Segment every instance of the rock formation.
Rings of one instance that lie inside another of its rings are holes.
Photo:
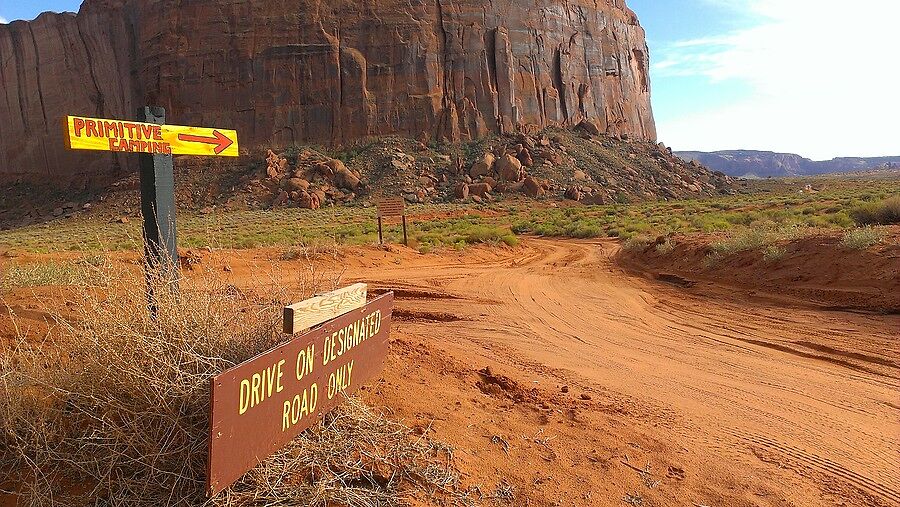
[[[586,118],[604,131],[652,141],[656,136],[649,98],[648,53],[643,32],[634,13],[618,0],[315,0],[183,2],[174,0],[86,0],[77,14],[44,14],[33,21],[0,25],[0,183],[19,178],[64,181],[132,167],[133,156],[65,151],[59,122],[65,114],[131,119],[137,107],[149,103],[167,108],[169,123],[238,129],[243,150],[308,142],[338,144],[368,136],[399,134],[421,139],[464,141],[487,134],[557,124],[577,124]]]
[[[821,161],[815,161],[795,154],[748,150],[727,150],[714,152],[683,151],[674,153],[684,160],[695,161],[731,176],[742,177],[789,177],[874,170],[893,170],[900,169],[900,156],[886,157],[844,157]]]

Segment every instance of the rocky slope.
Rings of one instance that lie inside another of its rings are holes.
[[[892,157],[845,157],[824,161],[816,161],[794,154],[747,150],[731,150],[712,152],[680,151],[674,153],[687,161],[693,160],[711,168],[736,177],[781,177],[828,174],[880,169],[900,169],[900,156]]]
[[[651,141],[656,136],[649,98],[648,55],[643,29],[622,0],[336,0],[228,1],[184,2],[173,0],[86,0],[77,14],[45,14],[33,21],[0,25],[0,184],[16,180],[88,184],[98,176],[132,167],[134,156],[66,152],[58,123],[65,114],[129,119],[142,104],[163,105],[169,112],[169,123],[237,128],[244,149],[306,143],[339,144],[370,136],[398,134],[422,140],[463,140],[590,119],[603,131]]]
[[[403,196],[409,203],[488,203],[528,197],[556,205],[554,201],[568,200],[588,204],[609,204],[661,199],[682,199],[735,193],[739,189],[726,175],[680,159],[662,144],[594,133],[589,123],[570,129],[549,128],[530,134],[509,134],[461,143],[423,143],[407,137],[394,136],[363,140],[336,149],[309,145],[280,150],[260,150],[241,159],[217,159],[214,163],[191,157],[180,158],[176,166],[176,198],[180,211],[236,210],[293,207],[312,209],[330,206],[370,206],[381,196]],[[0,230],[84,214],[106,217],[139,216],[138,177],[134,173],[105,187],[78,192],[65,192],[23,183],[0,188]]]

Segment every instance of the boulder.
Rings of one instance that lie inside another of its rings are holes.
[[[524,148],[518,153],[517,158],[520,162],[522,166],[527,167],[533,167],[534,161],[530,151],[528,148]]]
[[[539,182],[534,178],[530,176],[525,178],[524,183],[522,190],[525,195],[529,197],[535,198],[539,197],[543,195],[545,191],[540,182]]]
[[[582,197],[582,193],[579,187],[574,186],[567,188],[564,194],[564,198],[576,201],[581,201]]]
[[[493,173],[494,165],[497,158],[491,153],[485,153],[482,158],[478,161],[470,168],[469,175],[474,179],[484,176],[487,176]]]
[[[267,177],[271,179],[279,179],[287,171],[288,165],[287,159],[278,155],[271,150],[268,150],[266,159],[267,165]]]
[[[283,185],[284,189],[290,192],[293,191],[308,191],[310,184],[307,180],[299,178],[290,178],[283,181]]]
[[[580,181],[587,181],[589,178],[587,174],[584,171],[580,170],[575,170],[573,176],[575,180]]]
[[[334,171],[334,182],[337,187],[355,192],[358,190],[361,182],[358,176],[345,167],[341,161],[335,161],[341,165],[337,167],[332,167]]]
[[[585,119],[578,123],[576,128],[588,134],[593,136],[597,136],[602,133],[598,125],[592,121],[587,119]]]
[[[522,145],[529,150],[533,150],[535,147],[535,143],[533,138],[529,136],[524,134],[520,134],[518,138],[518,142]]]
[[[520,161],[512,155],[507,154],[498,161],[496,165],[496,169],[501,181],[516,182],[522,180],[525,174]]]
[[[477,196],[482,198],[488,195],[493,189],[488,183],[481,182],[483,183],[476,183],[468,186],[470,195]]]
[[[315,164],[312,168],[315,174],[319,175],[326,178],[330,178],[334,176],[334,171],[329,165],[324,162],[320,162]]]
[[[290,199],[290,195],[287,191],[281,190],[273,202],[272,207],[279,207],[285,205]]]
[[[466,199],[469,195],[470,192],[469,185],[463,182],[457,185],[454,190],[454,196],[458,199]]]
[[[321,208],[321,201],[318,195],[314,193],[310,193],[305,191],[300,191],[298,197],[296,201],[299,208],[314,210]]]

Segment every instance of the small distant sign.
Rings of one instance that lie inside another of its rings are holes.
[[[285,344],[223,373],[212,380],[211,426],[209,452],[208,494],[212,496],[227,488],[248,471],[269,457],[339,404],[345,394],[351,394],[381,371],[389,349],[389,335],[394,294],[388,293],[357,309],[344,314],[312,330]]]
[[[153,124],[119,120],[67,116],[64,121],[66,144],[69,149],[151,154],[239,157],[237,132],[233,130]]]
[[[394,197],[390,198],[385,198],[380,200],[376,203],[378,215],[379,218],[400,217],[405,216],[405,200],[401,197]]]
[[[383,235],[383,221],[385,218],[398,217],[402,217],[404,244],[408,246],[408,233],[407,228],[406,205],[405,200],[401,197],[391,197],[382,199],[376,202],[377,210],[378,229],[379,239],[379,243],[383,244],[384,240]]]

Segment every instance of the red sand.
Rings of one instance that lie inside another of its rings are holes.
[[[473,248],[463,252],[423,255],[401,247],[348,249],[342,260],[346,282],[362,281],[397,292],[398,322],[393,332],[391,356],[382,378],[365,389],[364,396],[410,426],[428,429],[455,448],[467,485],[478,485],[487,498],[509,485],[514,493],[512,505],[621,506],[626,495],[642,498],[644,506],[884,506],[900,504],[900,353],[897,341],[900,316],[829,311],[711,284],[685,289],[626,273],[613,262],[620,245],[611,241],[564,241],[527,239],[516,249]],[[260,270],[296,273],[302,263],[280,261],[277,250],[205,253],[201,266],[220,273],[227,262],[233,283],[247,288]],[[28,312],[36,312],[26,290],[6,297]],[[0,313],[0,334],[8,331],[8,317]],[[23,320],[40,319],[41,313],[26,313]],[[294,284],[297,276],[287,275],[286,285]],[[331,260],[326,269],[340,269]]]

